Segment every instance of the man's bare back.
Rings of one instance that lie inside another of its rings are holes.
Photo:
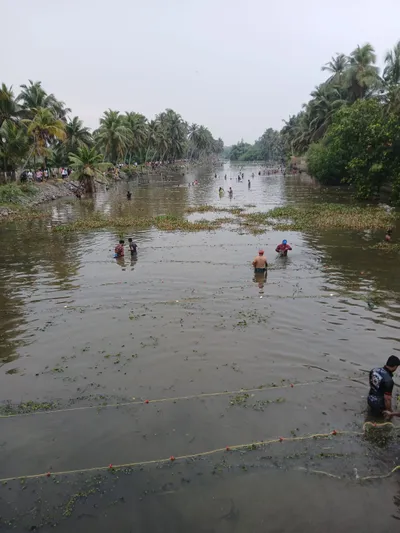
[[[264,257],[264,253],[261,249],[259,252],[259,255],[254,259],[252,263],[254,268],[257,270],[264,270],[266,269],[268,265],[266,257]]]

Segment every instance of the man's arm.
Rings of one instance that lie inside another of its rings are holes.
[[[252,263],[253,267],[255,267],[257,263],[256,264],[256,259],[254,259]]]
[[[292,249],[290,245],[287,245],[287,250],[292,251]]]
[[[385,410],[391,412],[392,412],[392,393],[390,392],[385,392],[384,395]]]
[[[398,412],[386,411],[386,410],[382,413],[388,418],[395,417],[400,417],[400,412]]]
[[[280,252],[280,245],[278,245],[275,251],[278,253]]]

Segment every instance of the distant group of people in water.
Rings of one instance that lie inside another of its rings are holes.
[[[285,175],[286,170],[282,167],[278,167],[280,168],[275,168],[263,169],[263,171],[259,170],[258,173],[259,176],[264,175],[281,174]],[[244,182],[245,174],[241,170],[236,177],[236,181],[239,183]],[[224,188],[220,186],[218,191],[221,197],[225,192]],[[233,194],[232,187],[229,187],[228,193],[231,198]],[[251,189],[251,179],[247,180],[248,189]],[[253,171],[250,177],[254,179],[255,175]],[[227,180],[228,178],[227,174],[224,175],[224,180]],[[214,176],[216,179],[219,177],[216,172]],[[297,170],[292,170],[293,173],[297,173]],[[233,177],[230,177],[231,182],[232,181]]]

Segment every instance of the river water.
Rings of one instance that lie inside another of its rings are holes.
[[[4,530],[76,531],[227,532],[328,532],[337,530],[390,531],[400,518],[400,490],[397,473],[382,481],[361,481],[364,476],[386,474],[400,462],[400,452],[395,429],[374,430],[380,438],[367,439],[363,433],[369,368],[383,365],[390,354],[397,354],[399,349],[400,287],[397,255],[369,249],[384,236],[366,231],[286,232],[271,231],[254,237],[234,225],[212,232],[170,233],[149,229],[132,234],[138,245],[138,258],[115,262],[112,253],[120,232],[61,233],[53,231],[53,226],[98,211],[117,216],[137,212],[146,217],[169,213],[182,215],[187,207],[196,205],[239,206],[255,212],[286,204],[351,201],[341,190],[323,190],[306,177],[258,176],[259,166],[244,167],[245,183],[237,183],[237,165],[216,169],[198,169],[181,176],[154,177],[118,184],[109,191],[99,191],[93,200],[64,200],[45,207],[46,219],[1,225],[0,306],[0,399],[15,413],[24,402],[50,403],[51,411],[0,419],[0,479],[51,472],[67,472],[61,475],[4,482],[0,488],[0,522]],[[261,246],[271,264],[266,281],[254,278],[250,263]],[[226,447],[280,438],[298,438],[255,448],[222,451]],[[285,237],[294,249],[286,260],[277,258],[273,249]],[[117,472],[97,469],[109,465],[127,465],[146,462]],[[233,198],[218,195],[219,186],[234,188]],[[316,440],[309,435],[338,431],[338,435]],[[189,220],[215,217],[215,213],[190,215]],[[126,200],[127,187],[132,191],[132,201]],[[156,462],[174,456],[177,461]],[[187,187],[197,178],[199,185]]]

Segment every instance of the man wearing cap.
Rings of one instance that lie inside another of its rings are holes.
[[[370,371],[369,378],[370,389],[367,402],[373,415],[400,416],[400,413],[394,413],[392,410],[392,394],[394,383],[393,378],[393,374],[397,369],[400,364],[400,360],[397,356],[391,355],[388,359],[386,365],[380,368],[375,368]]]
[[[268,265],[266,257],[264,257],[264,250],[260,249],[259,251],[259,255],[253,260],[252,264],[255,270],[255,273],[265,273]]]
[[[276,251],[278,253],[282,256],[286,257],[287,256],[287,252],[292,250],[292,248],[287,244],[287,240],[285,239],[284,239],[281,244],[277,246]]]

